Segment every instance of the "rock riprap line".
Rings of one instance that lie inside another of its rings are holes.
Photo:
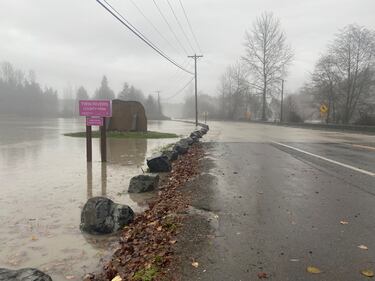
[[[113,233],[118,231],[128,224],[133,221],[134,217],[134,213],[132,209],[128,206],[115,203],[111,200],[107,198],[103,197],[93,197],[88,200],[84,206],[81,215],[81,222],[80,227],[81,231],[96,235]]]
[[[187,142],[182,140],[181,140],[175,144],[174,149],[175,150],[181,155],[187,153],[187,152],[189,148],[189,146]]]
[[[133,177],[130,181],[129,187],[128,190],[129,193],[140,193],[147,192],[155,190],[158,186],[159,180],[159,176],[158,174],[154,174],[146,173],[148,174],[143,174]]]
[[[52,281],[52,278],[48,275],[44,273],[43,272],[33,268],[26,268],[17,270],[13,270],[2,268],[0,268],[0,281]]]

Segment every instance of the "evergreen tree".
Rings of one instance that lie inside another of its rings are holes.
[[[103,76],[101,83],[101,85],[95,92],[95,99],[109,99],[111,100],[115,98],[115,96],[113,90],[109,87],[108,82],[108,80],[106,76]]]

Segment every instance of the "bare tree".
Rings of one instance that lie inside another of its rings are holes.
[[[334,57],[337,75],[339,76],[340,81],[340,94],[343,95],[342,121],[346,124],[350,122],[357,106],[360,101],[370,94],[370,89],[371,89],[373,69],[375,65],[375,35],[374,31],[369,30],[364,27],[356,25],[349,25],[342,30],[336,37],[333,43],[330,47],[330,50]]]
[[[225,72],[222,76],[219,90],[221,95],[222,113],[222,117],[231,119],[235,119],[239,115],[243,116],[241,113],[245,113],[245,109],[243,107],[243,112],[240,111],[244,105],[245,98],[247,95],[249,88],[247,80],[247,72],[242,63],[238,62],[226,68]]]
[[[287,65],[292,61],[293,55],[291,48],[286,42],[286,37],[284,33],[281,29],[280,21],[271,13],[265,12],[259,17],[255,21],[251,30],[245,32],[245,43],[246,53],[243,59],[249,66],[250,74],[252,78],[251,85],[258,90],[262,92],[262,119],[266,120],[266,108],[268,95],[272,87],[273,87],[284,77]]]

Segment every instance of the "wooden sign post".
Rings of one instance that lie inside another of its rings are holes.
[[[107,161],[107,157],[106,140],[106,128],[105,117],[103,117],[103,124],[104,125],[100,126],[100,137],[101,135],[100,142],[101,156],[101,160],[102,162],[106,162]]]
[[[87,126],[86,124],[86,154],[87,162],[92,162],[92,131],[91,126]]]
[[[79,110],[80,116],[86,116],[86,154],[87,162],[92,162],[92,126],[100,126],[100,134],[101,138],[100,143],[101,159],[102,163],[107,161],[106,133],[106,117],[111,117],[112,113],[111,100],[79,100]]]

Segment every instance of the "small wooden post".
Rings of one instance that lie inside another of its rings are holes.
[[[91,126],[86,126],[86,150],[87,162],[92,162],[92,131]]]
[[[106,162],[107,161],[107,157],[106,140],[106,119],[107,118],[103,117],[103,126],[100,127],[100,132],[101,138],[100,142],[102,144],[100,145],[101,151],[101,160],[102,162]]]

